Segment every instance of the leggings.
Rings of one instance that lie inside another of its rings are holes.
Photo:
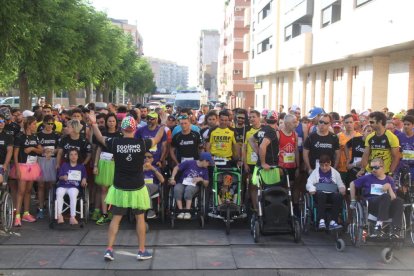
[[[397,227],[401,227],[402,223],[402,218],[404,210],[403,204],[403,200],[398,197],[392,201],[389,194],[382,194],[382,195],[369,199],[368,209],[369,213],[370,213],[378,217],[378,220],[383,221],[387,220],[392,217],[392,225]]]
[[[78,189],[74,187],[68,188],[58,187],[56,191],[57,207],[57,211],[58,215],[62,214],[63,205],[64,203],[64,199],[63,199],[65,194],[68,194],[70,199],[70,213],[71,217],[75,217],[76,215],[76,211],[77,197],[79,193]]]

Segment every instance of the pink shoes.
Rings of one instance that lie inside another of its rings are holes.
[[[27,214],[22,216],[22,221],[29,222],[36,222],[36,218],[30,214]]]

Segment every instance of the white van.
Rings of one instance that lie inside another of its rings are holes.
[[[174,111],[175,109],[176,111],[177,107],[184,108],[190,108],[194,110],[200,110],[202,104],[207,104],[207,95],[204,93],[200,91],[186,90],[182,90],[184,91],[177,91],[177,92],[174,103]]]

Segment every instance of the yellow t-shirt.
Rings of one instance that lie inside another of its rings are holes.
[[[55,126],[54,124],[53,131],[54,131],[59,134],[63,133],[62,132],[63,127],[62,123],[58,121],[54,121]],[[43,128],[44,127],[40,128],[38,127],[42,124],[43,124],[42,120],[41,122],[37,122],[36,125],[37,132],[40,132]]]
[[[258,158],[257,154],[254,152],[249,142],[249,138],[254,135],[254,134],[260,130],[260,126],[258,129],[254,129],[253,127],[247,132],[246,133],[246,137],[245,141],[246,147],[246,161],[248,165],[256,165]]]
[[[352,138],[347,136],[342,132],[337,135],[339,140],[340,150],[340,155],[338,169],[339,172],[347,172],[347,166],[345,152],[345,146],[347,142]],[[354,137],[358,137],[362,135],[356,131]],[[352,151],[353,150],[349,149],[349,155],[352,159]]]
[[[373,132],[366,137],[365,143],[365,147],[369,147],[371,151],[370,150],[369,162],[375,158],[382,158],[384,161],[384,169],[385,173],[389,172],[391,163],[392,163],[392,159],[391,148],[395,148],[399,147],[399,141],[398,137],[388,130],[386,130],[384,134],[380,136],[378,136]],[[368,162],[366,170],[370,172],[371,170]]]
[[[208,140],[210,144],[210,151],[213,156],[221,157],[226,158],[231,158],[233,155],[233,145],[236,144],[235,135],[234,130],[227,128],[223,129],[218,127],[210,131]]]

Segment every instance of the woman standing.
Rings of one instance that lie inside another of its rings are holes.
[[[28,222],[34,222],[37,220],[29,213],[32,185],[33,187],[33,181],[37,180],[41,175],[41,170],[39,165],[37,162],[37,156],[42,153],[42,148],[37,136],[35,135],[36,127],[36,120],[34,116],[29,116],[24,123],[24,131],[18,134],[16,137],[14,145],[14,159],[15,165],[11,174],[15,176],[18,181],[18,190],[17,197],[16,214],[14,224],[15,227],[21,226],[21,220]],[[21,216],[21,207],[23,202],[24,208],[24,213],[22,218]]]

